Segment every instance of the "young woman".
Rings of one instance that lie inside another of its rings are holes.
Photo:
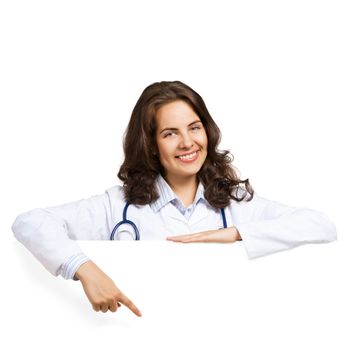
[[[257,196],[254,192],[248,180],[241,180],[231,164],[232,158],[229,152],[218,150],[220,131],[210,115],[201,96],[190,87],[179,81],[168,82],[162,81],[150,85],[142,93],[133,110],[124,138],[124,149],[125,159],[117,175],[124,186],[113,186],[103,194],[58,206],[42,209],[36,209],[20,214],[11,227],[17,239],[24,244],[51,273],[69,279],[80,280],[85,292],[95,311],[116,311],[121,302],[140,317],[140,310],[124,295],[104,272],[82,252],[75,240],[85,239],[137,239],[148,240],[165,239],[175,242],[214,242],[231,243],[242,240],[249,257],[253,258],[292,248],[305,243],[318,243],[336,240],[335,226],[324,214],[310,209],[292,207]]]

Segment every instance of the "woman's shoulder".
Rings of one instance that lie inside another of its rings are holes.
[[[108,188],[104,191],[109,195],[109,197],[114,199],[115,200],[125,201],[125,197],[123,187],[120,185],[115,185],[115,186]]]

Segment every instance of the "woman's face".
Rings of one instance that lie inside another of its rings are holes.
[[[201,168],[207,156],[207,145],[208,141],[205,129],[199,117],[185,101],[178,100],[164,105],[157,110],[156,117],[156,141],[158,149],[158,155],[161,163],[165,170],[165,176],[167,180],[182,180],[186,178],[195,176]]]

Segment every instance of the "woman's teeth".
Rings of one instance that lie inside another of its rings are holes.
[[[197,151],[190,154],[183,156],[179,156],[177,157],[183,160],[190,160],[196,157],[197,152]]]

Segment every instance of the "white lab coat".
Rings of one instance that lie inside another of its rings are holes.
[[[103,194],[53,207],[32,210],[18,215],[12,226],[15,237],[29,249],[33,254],[52,274],[57,275],[61,266],[73,256],[83,253],[76,240],[108,240],[115,224],[121,221],[125,203],[121,185],[110,188]],[[239,202],[233,201],[225,210],[228,228],[233,225],[238,229],[249,258],[254,258],[295,247],[307,243],[317,243],[330,242],[337,239],[335,226],[325,214],[310,209],[290,207],[275,201],[268,200],[255,194],[253,200]],[[140,231],[140,240],[164,240],[167,236],[199,232],[223,227],[222,218],[220,210],[214,209],[203,201],[199,201],[188,221],[173,204],[169,203],[155,213],[149,205],[141,206],[130,205],[127,214],[127,218],[135,223]],[[122,237],[129,237],[126,231],[130,230],[130,226],[122,225],[116,235],[117,239],[120,232]]]

